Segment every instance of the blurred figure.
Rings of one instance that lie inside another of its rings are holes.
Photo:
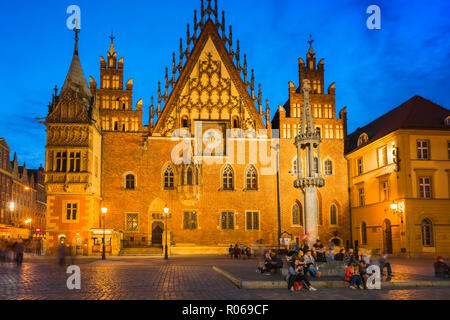
[[[1,240],[0,243],[0,263],[6,262],[6,241]]]
[[[334,260],[339,261],[343,261],[344,259],[344,257],[346,253],[345,249],[340,249],[339,253],[336,254],[334,258]]]
[[[436,277],[447,278],[449,277],[449,266],[445,263],[443,258],[440,255],[439,257],[438,255],[437,260],[434,265],[435,273],[435,275]]]
[[[13,245],[13,249],[15,254],[15,259],[17,266],[21,266],[23,261],[23,256],[25,247],[23,242],[24,241],[20,240]]]
[[[61,242],[59,246],[57,248],[57,252],[58,262],[60,266],[65,266],[66,264],[66,247],[64,243],[65,242]]]

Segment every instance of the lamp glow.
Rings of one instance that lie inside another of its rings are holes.
[[[106,207],[102,207],[104,208],[101,208],[101,212],[104,214],[106,214],[108,209]]]

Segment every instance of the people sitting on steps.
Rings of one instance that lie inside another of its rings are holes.
[[[311,250],[307,250],[304,256],[303,257],[306,264],[307,269],[307,273],[308,271],[310,275],[318,278],[321,276],[321,272],[318,269],[315,258],[312,255],[312,254]]]
[[[264,262],[260,263],[259,268],[258,266],[257,272],[268,275],[274,274],[275,273],[283,267],[283,262],[280,256],[273,251],[269,252],[265,252],[265,258]]]
[[[344,258],[346,251],[343,247],[342,249],[340,249],[339,253],[336,254],[334,258],[335,261],[343,261],[344,259]]]
[[[449,278],[449,265],[445,263],[443,257],[439,256],[438,256],[436,261],[434,264],[435,276],[441,278]]]
[[[318,290],[311,286],[311,284],[305,271],[305,267],[301,262],[299,258],[294,258],[289,268],[289,272],[286,278],[288,285],[288,290],[295,291],[300,291],[302,287],[310,291],[314,291]]]
[[[349,282],[349,288],[354,289],[358,288],[360,289],[364,289],[363,282],[362,278],[360,274],[360,270],[358,264],[354,263],[353,263],[352,264],[346,267],[345,281]]]

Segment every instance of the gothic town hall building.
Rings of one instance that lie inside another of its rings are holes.
[[[47,129],[46,156],[46,186],[48,198],[47,223],[47,246],[51,253],[63,238],[75,254],[100,255],[104,232],[106,237],[106,253],[116,255],[129,248],[152,248],[161,251],[167,234],[171,253],[224,253],[231,244],[258,245],[269,247],[277,246],[280,237],[300,241],[304,234],[305,216],[303,191],[294,187],[298,170],[309,170],[315,176],[325,180],[325,186],[317,190],[317,217],[319,238],[326,243],[333,241],[339,245],[348,246],[350,239],[347,162],[344,157],[344,143],[346,135],[346,109],[336,112],[334,83],[326,86],[324,76],[324,60],[317,61],[311,44],[304,60],[298,59],[299,77],[298,85],[289,81],[287,102],[278,108],[272,120],[268,101],[263,101],[261,86],[255,85],[254,70],[247,70],[247,56],[241,54],[239,41],[233,43],[231,26],[226,28],[224,14],[220,15],[216,5],[202,1],[200,13],[195,12],[193,30],[188,27],[187,39],[181,41],[179,54],[173,54],[172,70],[166,69],[165,80],[158,88],[158,97],[153,100],[149,109],[149,124],[143,124],[143,100],[133,101],[133,79],[123,79],[125,60],[118,55],[112,39],[106,58],[100,57],[100,79],[87,79],[81,65],[78,49],[78,30],[76,30],[74,55],[64,84],[59,92],[55,92],[44,122]],[[313,123],[321,138],[320,153],[309,153],[312,163],[308,168],[306,159],[297,159],[295,140],[300,128],[304,97],[303,88],[310,85],[310,100]]]

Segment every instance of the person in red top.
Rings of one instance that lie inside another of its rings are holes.
[[[352,265],[346,267],[345,281],[347,281],[350,283],[350,287],[351,289],[355,289],[358,287],[363,290],[363,283],[362,278],[359,273],[359,268],[357,264],[353,263]],[[355,285],[356,283],[357,287]]]

